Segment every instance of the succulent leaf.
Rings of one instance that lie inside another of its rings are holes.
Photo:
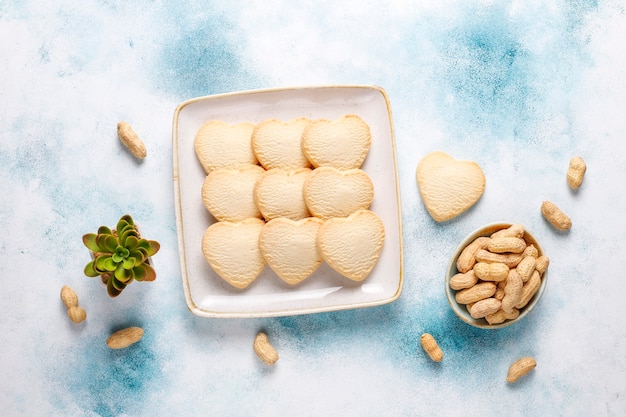
[[[127,240],[131,237],[133,237],[139,239],[139,236],[137,231],[131,226],[129,226],[129,227],[123,230],[119,236],[120,241],[123,246],[127,246]]]
[[[160,243],[154,240],[148,240],[149,246],[148,252],[148,256],[152,256],[156,254],[160,249]]]
[[[111,235],[113,234],[111,229],[106,226],[100,226],[98,230],[97,234],[104,234]]]
[[[123,290],[119,290],[113,285],[113,281],[114,277],[111,277],[107,283],[107,291],[109,296],[113,298],[118,296],[122,291]]]
[[[127,214],[126,214],[122,216],[120,220],[123,220],[127,222],[128,224],[133,225],[134,225],[134,222],[131,216]]]
[[[132,223],[128,221],[125,217],[126,216],[122,216],[119,220],[116,226],[116,231],[117,229],[118,235],[126,226],[131,225],[132,227]]]
[[[99,247],[96,242],[96,234],[90,233],[91,234],[87,234],[83,235],[82,240],[85,246],[90,250],[94,252],[95,252],[99,251]]]
[[[145,269],[146,275],[144,278],[144,281],[154,281],[156,278],[156,271],[148,264],[145,263],[140,266]]]
[[[129,257],[123,260],[123,268],[127,270],[128,270],[132,269],[135,265],[136,261],[136,258],[132,257],[129,256]]]
[[[117,279],[115,276],[111,276],[109,280],[109,282],[113,287],[121,292],[126,286],[126,284]]]
[[[117,226],[116,233],[119,235],[124,232],[126,231],[134,228],[134,226],[129,224],[125,222],[119,222]]]
[[[132,251],[131,251],[129,255],[131,257],[133,257],[137,260],[135,261],[137,265],[146,261],[148,257],[147,252],[147,250],[142,248],[138,248]]]
[[[92,260],[85,266],[84,270],[84,274],[89,277],[95,277],[99,275],[100,275],[100,273],[94,269],[94,265],[95,261],[93,260]]]
[[[130,277],[132,277],[132,272],[133,271],[124,269],[123,264],[121,264],[121,263],[117,265],[117,267],[114,272],[114,277],[123,282],[128,282]]]
[[[131,272],[133,271],[128,271],[130,272],[126,277],[121,279],[117,277],[114,276],[115,279],[121,283],[125,284],[126,285],[133,281],[133,280],[135,277],[134,273]]]
[[[139,241],[138,237],[131,235],[126,238],[124,246],[130,251],[132,251],[138,247]]]
[[[117,265],[112,258],[113,257],[107,256],[104,261],[103,265],[105,270],[109,272],[113,272],[116,269]]]
[[[98,248],[97,252],[111,253],[115,252],[115,248],[116,248],[118,243],[116,238],[112,235],[102,234],[98,234],[96,237],[96,243],[99,249]]]
[[[134,276],[135,276],[135,280],[140,281],[144,281],[147,274],[147,272],[145,268],[144,269],[144,264],[141,264],[133,268]]]
[[[122,262],[129,256],[130,252],[129,250],[121,246],[117,246],[112,256],[113,260],[117,263],[121,263]]]
[[[110,267],[112,260],[110,255],[100,255],[95,258],[94,263],[94,270],[100,272],[98,273],[103,273],[108,272],[111,270],[106,268],[108,265],[110,269]]]
[[[106,249],[110,252],[114,252],[118,245],[118,241],[116,237],[112,235],[105,235],[104,244]]]
[[[118,222],[116,228],[118,234],[122,231],[126,229],[131,229],[135,230],[136,228],[134,222],[130,216],[123,216]]]

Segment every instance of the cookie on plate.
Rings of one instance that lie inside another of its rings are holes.
[[[303,189],[304,183],[311,173],[311,169],[307,168],[300,168],[295,170],[289,171],[278,169],[271,169],[262,174],[256,184],[254,191],[254,196],[258,209],[266,220],[269,220],[282,217],[297,220],[311,216],[303,199]]]
[[[302,131],[311,123],[310,119],[302,117],[286,121],[275,119],[268,119],[263,121],[256,126],[252,134],[252,148],[255,155],[263,167],[267,170],[277,168],[285,170],[291,170],[310,167],[310,163],[302,151],[301,144]]]
[[[198,131],[194,140],[194,148],[196,155],[207,174],[216,169],[223,168],[236,168],[243,165],[258,164],[258,161],[252,150],[251,137],[255,125],[251,123],[241,123],[232,125],[218,120],[212,120],[203,124]]]
[[[252,218],[237,222],[217,222],[208,227],[204,234],[202,242],[202,250],[206,260],[215,272],[225,281],[234,287],[241,289],[248,287],[260,274],[266,265],[265,260],[259,248],[259,236],[265,223],[262,219]]]
[[[306,205],[313,216],[325,219],[336,217],[346,217],[358,210],[368,209],[372,202],[374,194],[374,187],[371,179],[365,171],[358,169],[341,170],[331,167],[321,167],[313,170],[304,183],[303,193]]]
[[[437,151],[424,156],[416,168],[416,178],[419,191],[425,206],[432,218],[438,222],[443,222],[451,219],[466,211],[478,201],[484,192],[486,180],[482,168],[474,161],[460,161],[441,151]]]
[[[255,217],[260,218],[261,214],[255,202],[254,195],[254,189],[258,179],[266,172],[260,165],[247,165],[240,168],[229,169],[225,168],[216,169],[206,176],[201,191],[203,204],[216,220],[236,222]]]
[[[321,219],[310,217],[296,221],[285,218],[276,218],[266,223],[259,236],[259,243],[260,249],[267,263],[271,268],[282,280],[291,285],[297,285],[315,272],[322,262],[322,258],[318,251],[316,243],[316,236],[323,222]]]
[[[345,218],[333,218],[324,222],[317,234],[317,245],[324,261],[334,270],[348,279],[359,282],[364,280],[370,273],[377,263],[382,251],[385,237],[383,221],[374,212],[367,210],[360,210]]]
[[[304,130],[302,136],[302,150],[307,158],[315,168],[325,166],[329,166],[344,170],[361,167],[369,151],[371,140],[370,127],[358,115],[346,115],[336,120],[330,120],[322,119],[311,122]]]

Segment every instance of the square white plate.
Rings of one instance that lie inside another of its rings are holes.
[[[176,108],[173,123],[173,173],[179,248],[183,287],[187,305],[192,313],[205,317],[262,317],[294,315],[373,306],[392,302],[400,296],[403,279],[403,250],[395,142],[389,101],[383,89],[372,86],[323,86],[315,87],[258,90],[201,97],[185,101]],[[257,123],[269,118],[288,120],[299,117],[337,119],[346,114],[357,114],[370,126],[372,138],[371,148],[362,169],[368,173],[374,184],[375,194],[371,208],[383,221],[386,235],[382,253],[376,266],[365,280],[357,283],[341,276],[324,263],[314,274],[296,286],[290,286],[277,277],[268,266],[247,289],[241,290],[232,287],[221,279],[206,262],[201,249],[202,235],[215,220],[204,207],[201,197],[201,188],[206,175],[195,154],[193,142],[198,129],[208,120],[216,119],[229,123],[251,122]]]

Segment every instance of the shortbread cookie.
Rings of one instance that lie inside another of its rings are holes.
[[[301,168],[291,171],[286,171],[279,169],[273,169],[265,172],[259,179],[254,189],[254,196],[258,209],[266,220],[282,217],[288,218],[294,220],[302,219],[310,216],[303,197],[303,186],[305,181],[311,173],[311,169],[307,168]]]
[[[371,179],[366,172],[360,169],[351,169],[343,171],[332,167],[321,167],[314,170],[304,183],[304,200],[309,210],[313,216],[325,219],[336,217],[346,217],[358,210],[369,209],[374,195],[374,187]]]
[[[444,152],[438,151],[429,154],[422,159],[417,166],[416,177],[420,194],[427,210],[434,220],[441,222],[449,220],[464,212],[478,201],[484,192],[486,180],[482,170],[476,162],[468,161],[459,161]]]
[[[361,167],[369,151],[371,140],[370,127],[357,115],[347,115],[334,121],[322,119],[314,121],[305,128],[302,135],[302,150],[311,163],[315,167],[329,166],[344,170]]]
[[[252,218],[237,223],[229,222],[217,222],[208,227],[203,237],[202,244],[202,250],[206,260],[213,269],[224,281],[237,288],[243,289],[250,285],[259,275],[266,265],[265,260],[259,248],[259,236],[265,223],[262,219]]]
[[[310,163],[302,151],[301,144],[302,131],[311,123],[310,119],[302,117],[288,121],[284,121],[276,119],[268,119],[258,124],[255,128],[252,134],[252,148],[255,155],[263,167],[267,170],[277,168],[290,171],[296,169],[309,167]]]
[[[321,265],[322,259],[316,245],[316,239],[317,233],[324,221],[317,218],[310,217],[296,221],[284,218],[277,218],[267,222],[263,228],[259,237],[259,247],[267,263],[276,274],[288,284],[295,285],[307,278]]]
[[[260,218],[261,214],[255,202],[254,195],[254,189],[258,179],[265,173],[264,169],[257,165],[246,165],[245,167],[230,169],[223,168],[214,170],[206,176],[201,192],[203,202],[208,211],[219,221],[224,221],[237,222],[249,218],[255,217]]]
[[[194,148],[197,156],[207,175],[213,170],[221,168],[235,168],[249,164],[258,164],[258,161],[252,150],[251,137],[255,125],[251,123],[243,123],[231,125],[217,120],[212,120],[203,124],[197,133],[194,140]]]
[[[368,276],[378,261],[383,248],[385,234],[383,222],[374,212],[367,210],[360,210],[345,218],[333,218],[325,221],[318,232],[317,239],[317,245],[324,261],[334,270],[345,277],[355,281],[362,281]]]

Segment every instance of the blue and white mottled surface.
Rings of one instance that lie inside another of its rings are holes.
[[[0,263],[2,319],[0,323],[0,402],[3,416],[360,416],[509,415],[626,416],[626,281],[624,277],[626,184],[626,17],[623,3],[617,0],[392,2],[372,1],[317,2],[265,1],[242,7],[234,1],[189,2],[131,1],[44,2],[0,0]],[[202,319],[189,314],[184,302],[178,258],[172,183],[171,120],[177,103],[196,96],[256,88],[326,84],[376,84],[388,91],[394,116],[401,186],[405,250],[405,288],[398,302],[375,308],[273,319]],[[548,288],[536,310],[520,324],[496,331],[477,330],[463,323],[449,310],[443,288],[444,269],[457,243],[475,227],[498,220],[522,222],[539,238],[552,260]],[[154,257],[158,278],[154,283],[132,284],[118,299],[109,299],[100,283],[82,276],[88,256],[79,237],[103,224],[112,225],[124,213],[132,213],[146,235],[161,242],[163,249]],[[487,177],[487,189],[476,207],[448,223],[438,224],[429,217],[418,195],[414,174],[419,159],[434,149],[480,163]],[[118,120],[128,120],[146,141],[149,157],[138,163],[118,141],[115,129]],[[555,233],[538,212],[542,199],[555,201],[573,219],[574,227],[566,234]],[[145,327],[145,339],[125,351],[112,351],[103,343],[111,331],[130,325]],[[70,323],[58,295],[64,283],[75,288],[89,316],[81,326]],[[263,366],[251,349],[254,334],[265,328],[282,356],[275,367]],[[588,163],[587,177],[578,194],[568,190],[564,175],[572,155],[582,155]],[[536,357],[538,368],[514,386],[505,383],[508,364],[524,354]],[[446,356],[440,365],[429,361],[419,346],[419,334],[430,331],[440,342]]]

